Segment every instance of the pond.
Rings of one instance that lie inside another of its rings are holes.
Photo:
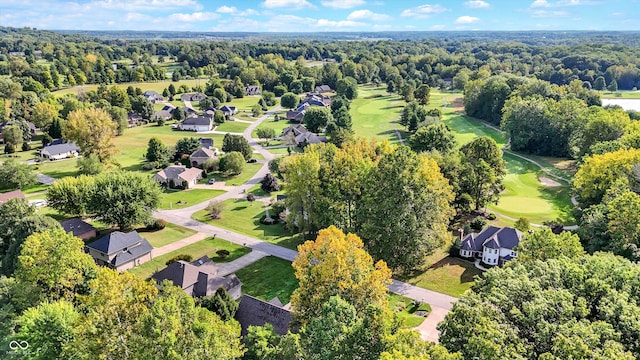
[[[602,106],[613,105],[617,105],[621,107],[626,111],[631,110],[640,111],[640,99],[602,99]]]

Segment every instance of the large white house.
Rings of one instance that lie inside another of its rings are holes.
[[[189,117],[180,123],[179,127],[181,130],[190,131],[203,132],[212,130],[213,126],[213,122],[212,118],[201,116],[195,117]]]
[[[460,256],[467,258],[478,258],[488,265],[502,265],[507,261],[517,257],[517,253],[514,249],[519,244],[522,234],[520,231],[510,227],[501,228],[490,226],[477,233],[473,233],[469,234],[461,240],[460,252]]]
[[[42,158],[52,160],[57,160],[72,157],[78,157],[80,149],[73,141],[69,143],[60,143],[46,146],[41,150],[40,154]]]

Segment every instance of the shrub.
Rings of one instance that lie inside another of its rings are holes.
[[[269,193],[274,191],[278,191],[280,190],[280,186],[277,179],[270,173],[269,172],[261,181],[261,189],[266,192]]]
[[[282,212],[286,211],[286,204],[283,202],[285,201],[275,201],[271,206],[271,207],[273,214],[274,217],[278,217]]]
[[[150,223],[146,225],[146,229],[154,231],[157,230],[161,230],[165,228],[167,224],[167,221],[163,219],[156,219]]]
[[[219,257],[224,259],[225,258],[230,255],[230,252],[228,250],[224,249],[219,249],[221,250],[216,251],[216,253]]]
[[[165,264],[165,265],[169,265],[172,263],[179,261],[184,261],[189,262],[193,260],[193,258],[191,255],[187,254],[179,254],[169,259]]]
[[[477,217],[473,219],[470,223],[470,226],[473,230],[478,231],[482,230],[486,224],[487,222],[485,218],[481,216],[477,216]]]
[[[6,154],[10,154],[15,153],[15,147],[12,143],[8,143],[5,145],[4,152]]]
[[[251,193],[250,193],[246,196],[246,200],[250,202],[256,201],[255,200],[255,195]]]
[[[526,218],[519,218],[514,224],[514,228],[523,232],[525,232],[529,230],[530,228],[530,223],[528,219]]]
[[[203,164],[203,168],[207,173],[212,172],[218,171],[219,169],[220,160],[217,158],[211,158],[206,160]]]
[[[487,217],[488,220],[496,220],[496,215],[494,213],[490,213]]]
[[[211,218],[212,219],[219,219],[221,214],[224,209],[224,207],[223,203],[214,201],[211,201],[207,207],[205,209]]]
[[[31,150],[31,145],[27,142],[23,142],[21,147],[22,149],[22,151],[27,151]]]

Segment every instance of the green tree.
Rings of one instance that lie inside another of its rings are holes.
[[[415,131],[419,128],[417,127],[429,125],[434,121],[428,121],[428,116],[427,112],[424,107],[420,105],[415,101],[411,101],[405,106],[401,115],[400,124],[407,127],[407,128],[411,133]]]
[[[223,137],[223,142],[222,151],[227,152],[238,152],[242,154],[245,160],[249,160],[253,154],[253,150],[247,140],[241,135],[233,135],[228,133]]]
[[[357,82],[354,78],[350,77],[346,77],[337,81],[336,93],[340,96],[344,96],[346,99],[351,100],[356,99],[358,94],[357,91]]]
[[[15,125],[9,125],[2,128],[2,135],[6,146],[10,146],[14,149],[19,149],[22,145],[23,141],[23,131],[19,126]],[[7,153],[6,148],[5,149],[5,153]]]
[[[496,142],[491,138],[484,136],[475,139],[469,143],[465,144],[461,149],[463,156],[463,165],[460,184],[462,192],[470,195],[477,211],[488,203],[497,202],[504,187],[502,181],[506,173],[506,169],[502,154]]]
[[[22,189],[37,183],[37,174],[31,166],[19,163],[13,159],[7,159],[0,168],[0,189],[8,189],[12,190],[17,189]]]
[[[332,121],[333,117],[329,109],[320,107],[309,107],[305,113],[303,117],[303,122],[308,130],[315,133],[318,133],[324,130],[328,123]]]
[[[220,103],[222,103],[226,102],[227,96],[226,91],[222,88],[215,88],[213,92],[213,97],[214,97],[220,101]]]
[[[21,218],[11,224],[11,230],[5,233],[2,237],[4,242],[7,246],[5,254],[0,254],[0,260],[2,264],[2,273],[7,276],[13,275],[18,263],[18,258],[22,249],[22,245],[26,239],[33,234],[41,232],[49,229],[60,228],[60,224],[49,216],[32,213],[27,216]]]
[[[267,146],[269,141],[269,140],[274,138],[276,135],[275,129],[271,128],[259,128],[255,130],[258,137],[258,138],[263,139],[267,142]]]
[[[545,261],[562,257],[566,257],[576,259],[584,255],[584,250],[580,242],[580,238],[576,235],[569,232],[563,232],[558,235],[554,234],[549,228],[541,228],[529,233],[524,234],[517,248],[518,254],[517,260],[521,262],[529,262],[538,260]]]
[[[231,297],[223,287],[219,287],[213,295],[203,297],[198,300],[199,305],[218,315],[222,321],[228,321],[234,318],[234,316],[238,308],[239,303]]]
[[[420,359],[429,360],[463,360],[461,353],[451,353],[444,347],[428,341],[424,341],[420,339],[420,333],[412,330],[403,329],[392,335],[386,338],[386,343],[385,350],[380,357],[381,360],[416,360]]]
[[[269,193],[277,191],[281,190],[280,189],[280,185],[278,182],[277,178],[272,175],[273,174],[269,173],[261,180],[261,188],[264,192]]]
[[[527,218],[521,217],[515,222],[513,227],[518,230],[522,232],[526,232],[530,230],[530,222]]]
[[[363,204],[357,208],[360,227],[357,232],[364,239],[366,247],[374,258],[384,260],[395,271],[409,271],[421,264],[425,257],[443,244],[448,237],[447,226],[453,213],[450,203],[454,197],[447,180],[441,173],[436,161],[425,156],[419,156],[405,146],[401,146],[394,151],[383,156],[364,184],[363,195]]]
[[[154,113],[153,104],[148,99],[141,95],[133,97],[131,104],[132,110],[138,113],[144,119],[151,119]]]
[[[179,139],[176,143],[174,155],[174,160],[179,160],[182,156],[191,154],[197,150],[201,148],[200,142],[197,138],[193,137],[187,137]],[[160,144],[156,146],[156,142],[152,138],[149,142],[147,154],[148,155],[151,148],[152,140],[154,144],[154,148],[158,148],[159,153],[152,152],[153,155],[161,155],[164,150],[160,146],[161,144],[159,140],[157,139]]]
[[[224,172],[230,175],[235,175],[240,174],[244,170],[245,164],[245,160],[241,153],[235,151],[227,153],[220,158],[220,163],[219,165],[220,171]]]
[[[594,85],[594,89],[597,90],[602,91],[606,89],[606,82],[603,76],[598,76],[595,80]]]
[[[35,105],[33,112],[31,116],[31,120],[35,126],[41,129],[45,129],[50,126],[54,119],[58,117],[58,112],[57,107],[49,103],[44,102],[40,102]]]
[[[322,315],[322,305],[333,296],[338,295],[348,303],[352,305],[357,314],[363,315],[369,305],[378,305],[383,308],[387,305],[387,286],[391,281],[391,272],[383,261],[374,262],[372,258],[364,249],[362,241],[356,234],[346,234],[332,226],[320,231],[316,240],[306,242],[298,247],[298,254],[292,265],[295,270],[299,285],[291,297],[291,301],[295,316],[301,323],[305,324]]]
[[[448,127],[443,123],[438,123],[419,128],[409,139],[409,144],[412,149],[417,152],[431,151],[435,150],[444,154],[451,152],[457,145],[455,137]]]
[[[608,90],[612,92],[614,92],[618,91],[618,85],[616,80],[614,79],[612,79],[607,89]]]
[[[251,108],[252,116],[255,117],[259,117],[262,113],[262,108],[260,105],[256,104]]]
[[[214,114],[214,122],[218,124],[221,124],[225,122],[226,118],[223,112],[219,110],[216,110]]]
[[[149,140],[147,150],[145,157],[148,162],[156,162],[161,165],[166,164],[169,160],[171,156],[171,150],[165,145],[158,139],[158,138],[154,137]],[[189,144],[193,143],[189,140]],[[189,150],[188,148],[183,150]],[[199,140],[198,143],[199,146]]]
[[[63,129],[62,134],[65,139],[75,142],[78,146],[83,156],[94,154],[104,163],[108,162],[116,151],[115,147],[112,143],[112,139],[116,134],[117,124],[113,122],[111,117],[108,113],[101,109],[83,109],[74,111],[70,113]]]
[[[418,103],[423,106],[428,104],[429,103],[430,95],[430,87],[426,84],[421,84],[421,85],[417,87],[414,93],[415,98]]]
[[[54,118],[51,124],[47,130],[47,134],[52,138],[54,139],[61,138],[62,136],[62,130],[64,126],[64,121],[58,118]]]
[[[273,88],[273,92],[276,97],[280,97],[287,92],[287,87],[284,85],[278,85]]]
[[[95,214],[96,218],[107,224],[117,225],[120,230],[128,230],[139,224],[148,223],[154,210],[158,207],[161,190],[157,183],[145,174],[122,171],[102,173],[95,177],[95,190],[91,198],[90,211]]]
[[[99,158],[95,154],[91,154],[88,156],[79,158],[77,161],[77,165],[79,174],[84,175],[96,175],[100,173],[104,170],[104,165],[101,163]]]
[[[607,204],[608,212],[608,229],[611,239],[611,241],[608,248],[616,254],[632,259],[640,258],[640,196],[628,190],[618,196]]]
[[[296,94],[292,93],[287,93],[283,94],[280,101],[282,106],[286,108],[291,109],[295,108],[298,104],[300,100],[298,96]]]
[[[91,199],[93,198],[96,187],[95,177],[85,175],[81,175],[77,177],[65,177],[56,181],[49,188],[47,192],[47,201],[49,206],[61,213],[73,216],[86,216],[91,214]]]

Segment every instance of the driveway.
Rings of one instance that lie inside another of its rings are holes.
[[[58,179],[42,174],[38,174],[37,176],[38,182],[39,182],[46,185],[51,185]]]

